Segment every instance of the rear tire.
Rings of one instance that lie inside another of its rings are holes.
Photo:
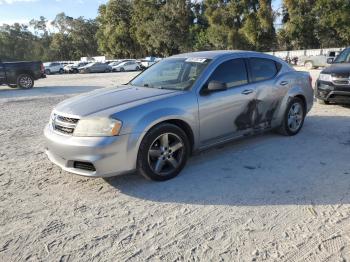
[[[64,73],[64,69],[61,68],[59,71],[59,74],[63,74]]]
[[[21,88],[28,89],[29,89],[33,88],[34,84],[34,80],[33,77],[27,74],[22,74],[17,77],[17,86]]]
[[[46,75],[50,75],[51,73],[52,72],[48,69],[46,69],[45,72]]]
[[[281,126],[278,130],[279,133],[286,136],[293,136],[297,134],[301,129],[303,125],[306,113],[305,108],[304,102],[299,98],[297,97],[293,97],[295,98],[292,98],[288,105],[285,113],[284,114]]]
[[[164,181],[176,177],[184,167],[189,156],[190,150],[190,145],[186,134],[182,129],[177,126],[172,124],[165,123],[154,127],[146,134],[141,143],[138,154],[137,163],[137,169],[139,173],[148,179],[159,181]]]
[[[120,68],[120,72],[124,72],[126,70],[123,68],[124,67]]]

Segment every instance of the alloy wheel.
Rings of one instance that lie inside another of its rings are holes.
[[[173,133],[164,133],[157,137],[153,142],[150,147],[148,151],[148,161],[149,165],[153,172],[154,172],[158,175],[167,175],[169,174],[179,167],[184,157],[184,143],[181,138],[177,135]]]
[[[19,83],[21,87],[26,88],[31,88],[33,83],[33,80],[31,79],[32,78],[26,75],[25,75],[23,76],[19,79]]]
[[[294,103],[290,108],[289,112],[288,113],[288,128],[293,132],[295,132],[301,127],[303,119],[304,112],[303,111],[302,105],[299,103]]]

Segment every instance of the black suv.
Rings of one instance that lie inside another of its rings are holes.
[[[333,103],[342,104],[350,104],[350,47],[345,49],[338,55],[334,61],[332,58],[328,59],[327,63],[333,64],[331,66],[322,70],[319,77],[316,82],[315,95],[319,102],[325,104]]]

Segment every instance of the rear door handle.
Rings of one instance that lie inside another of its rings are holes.
[[[243,91],[242,90],[242,94],[247,95],[254,92],[255,91],[251,89],[247,89]]]
[[[283,81],[279,83],[281,84],[279,85],[284,86],[286,85],[290,82],[286,81]]]

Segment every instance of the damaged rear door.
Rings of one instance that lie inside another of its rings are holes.
[[[250,106],[250,102],[256,100],[255,85],[251,85],[248,80],[247,60],[243,58],[237,58],[225,61],[218,65],[202,88],[198,97],[200,129],[200,143],[202,147],[207,146],[239,136],[248,128],[251,126],[249,123],[245,125],[245,121],[239,128],[236,124],[237,118]],[[206,91],[206,90],[210,81],[214,81],[225,84],[227,89],[218,91],[210,92]]]
[[[272,127],[271,123],[275,119],[277,111],[289,85],[289,81],[285,80],[286,81],[275,79],[281,67],[279,63],[273,60],[265,58],[252,57],[248,59],[248,64],[249,80],[251,84],[255,86],[256,95],[254,100],[251,101],[245,113],[250,117],[242,117],[241,120],[249,121],[248,125],[255,131],[264,130]],[[239,121],[235,121],[238,127],[242,125]]]

